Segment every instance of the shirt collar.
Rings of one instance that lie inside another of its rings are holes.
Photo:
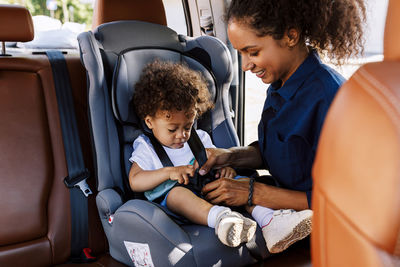
[[[271,87],[272,91],[277,93],[281,96],[287,101],[292,97],[301,86],[306,79],[316,69],[318,65],[322,64],[320,59],[316,50],[312,49],[308,56],[293,74],[289,78],[281,88],[282,82],[279,80],[271,84],[270,89]]]

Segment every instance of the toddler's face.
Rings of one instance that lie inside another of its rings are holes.
[[[152,130],[154,135],[161,144],[170,148],[177,149],[183,147],[185,142],[187,142],[190,136],[191,129],[193,125],[195,117],[195,113],[189,116],[183,111],[163,111],[159,110],[154,117],[148,116],[144,119],[147,125]]]

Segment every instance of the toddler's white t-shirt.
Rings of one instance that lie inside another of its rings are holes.
[[[129,162],[136,162],[141,169],[146,170],[154,170],[164,168],[154,149],[148,137],[143,134],[134,140],[133,147],[133,151]],[[182,148],[177,149],[173,149],[163,146],[167,154],[174,166],[189,165],[193,159],[194,156],[187,142],[186,142]],[[148,191],[144,193],[147,199],[151,201],[161,196],[166,194],[176,183],[176,181],[167,180],[152,190]],[[215,148],[208,133],[202,130],[198,129],[196,131],[205,148]]]

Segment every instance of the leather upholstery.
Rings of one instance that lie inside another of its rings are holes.
[[[389,3],[386,21],[384,39],[384,57],[386,61],[395,60],[400,61],[400,49],[399,45],[400,39],[399,31],[400,25],[400,18],[399,20],[400,12],[400,1],[391,0]]]
[[[314,214],[312,240],[312,258],[314,266],[395,266],[400,264],[400,96],[400,50],[397,43],[393,43],[398,37],[393,27],[399,27],[400,5],[398,1],[390,1],[389,13],[387,19],[385,37],[385,61],[367,64],[360,68],[340,89],[329,111],[323,128],[313,169],[314,184],[313,199]]]
[[[14,41],[25,42],[33,40],[34,36],[34,30],[32,18],[29,12],[25,7],[14,5],[0,5],[0,41]]]
[[[0,152],[0,190],[2,215],[0,219],[0,266],[48,266],[63,263],[70,257],[70,238],[71,234],[69,190],[62,181],[67,174],[62,137],[51,67],[45,55],[32,55],[19,51],[9,57],[0,57]],[[78,55],[65,55],[70,78],[85,164],[93,175],[92,154],[88,126],[86,84],[86,74]],[[11,36],[18,31],[17,38],[5,38],[5,40],[26,41],[33,39],[33,31],[32,20],[28,11],[24,7],[0,5],[0,36]],[[103,230],[96,211],[94,195],[89,200],[89,246],[95,254],[103,253],[107,248]],[[93,190],[95,187],[94,178],[88,180]],[[9,27],[1,28],[5,22]],[[25,35],[32,35],[29,39]]]
[[[12,57],[0,58],[0,112],[1,116],[0,147],[1,152],[0,161],[0,173],[1,185],[0,190],[2,215],[0,221],[0,266],[44,266],[64,261],[68,258],[70,249],[70,240],[69,193],[63,182],[63,178],[67,175],[55,93],[50,66],[45,56],[39,56],[34,58],[20,58]]]
[[[92,26],[92,30],[93,29],[102,24],[109,22],[121,20],[136,20],[154,23],[163,25],[167,25],[164,7],[162,0],[145,0],[147,1],[139,0],[97,0],[95,4]]]

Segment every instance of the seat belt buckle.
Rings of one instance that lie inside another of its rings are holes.
[[[74,177],[71,178],[70,176],[65,177],[64,180],[65,185],[69,188],[77,187],[78,188],[82,191],[86,198],[87,197],[92,193],[92,192],[89,186],[86,181],[90,176],[90,174],[88,170],[86,168],[84,171]]]
[[[87,197],[91,194],[92,194],[92,192],[89,186],[86,181],[86,177],[85,179],[76,184],[75,183],[75,187],[77,187],[82,191],[86,198]]]

